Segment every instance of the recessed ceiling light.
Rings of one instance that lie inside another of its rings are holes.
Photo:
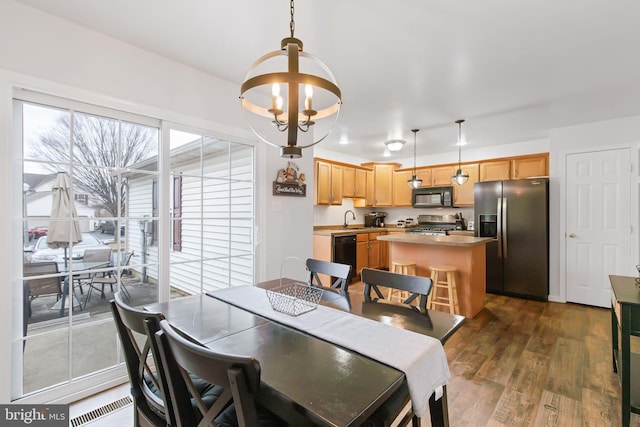
[[[338,144],[345,145],[349,144],[349,142],[348,138],[344,137],[342,137],[338,142],[340,143]]]

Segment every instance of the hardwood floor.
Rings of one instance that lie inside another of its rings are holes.
[[[488,294],[485,307],[475,318],[466,321],[444,346],[452,375],[448,388],[450,426],[621,426],[620,386],[617,375],[612,372],[611,350],[610,310],[572,304],[548,303]],[[631,425],[640,427],[640,416],[633,414]]]

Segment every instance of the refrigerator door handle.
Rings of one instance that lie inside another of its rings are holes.
[[[508,231],[507,224],[507,197],[503,198],[502,217],[503,222],[502,226],[503,240],[503,254],[504,258],[507,258],[508,247],[507,240]]]
[[[498,258],[502,258],[502,199],[500,196],[497,200],[497,224],[496,222],[497,228],[496,233],[498,249],[498,255],[497,253]]]

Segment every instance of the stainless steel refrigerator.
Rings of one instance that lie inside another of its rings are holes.
[[[491,237],[493,240],[487,244],[486,287],[488,292],[529,298],[546,301],[548,297],[549,282],[548,219],[548,178],[531,179],[484,182],[475,183],[474,202],[476,237]]]

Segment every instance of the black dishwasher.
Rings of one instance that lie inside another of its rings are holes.
[[[341,235],[333,237],[333,262],[350,265],[352,266],[349,282],[356,276],[356,235]],[[332,278],[332,282],[336,279]]]

